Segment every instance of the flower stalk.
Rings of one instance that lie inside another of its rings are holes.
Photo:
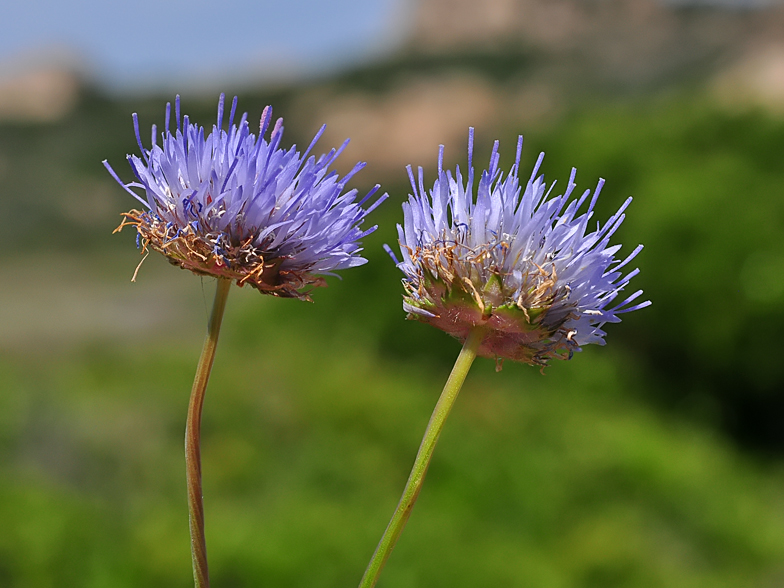
[[[163,254],[171,264],[199,275],[218,278],[215,300],[190,399],[185,438],[188,501],[195,588],[209,588],[201,481],[200,434],[202,408],[230,284],[249,285],[263,294],[310,301],[311,289],[327,285],[324,276],[368,262],[361,254],[361,239],[375,231],[377,226],[362,228],[367,215],[387,198],[386,193],[364,207],[380,188],[377,184],[361,199],[356,189],[347,189],[348,181],[366,165],[359,161],[343,178],[330,169],[349,141],[317,157],[311,153],[326,129],[323,125],[305,151],[282,147],[283,119],[273,122],[271,106],[264,109],[255,132],[246,113],[237,118],[237,97],[227,111],[223,93],[218,100],[217,119],[211,131],[193,122],[182,111],[179,95],[166,109],[162,133],[152,124],[151,145],[145,148],[137,114],[132,119],[140,154],[127,156],[135,179],[126,183],[105,160],[110,175],[143,206],[123,214],[123,220],[116,232],[129,225],[137,231],[137,246],[145,257],[151,250]]]
[[[204,526],[204,518],[200,447],[202,410],[206,389],[214,359],[219,334],[227,298],[232,281],[221,277],[218,281],[207,333],[198,364],[190,398],[186,424],[185,443],[186,471],[192,558],[195,588],[209,588],[209,579]]]
[[[449,414],[485,336],[485,329],[481,326],[475,326],[469,333],[447,381],[428,424],[409,477],[400,500],[388,525],[372,557],[359,586],[361,588],[372,588],[376,583],[382,570],[405,526],[420,492],[437,442]]]

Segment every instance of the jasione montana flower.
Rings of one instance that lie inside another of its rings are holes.
[[[386,198],[385,194],[367,209],[361,207],[378,191],[378,185],[357,203],[357,189],[344,192],[348,180],[366,164],[360,162],[342,179],[328,169],[349,142],[317,158],[309,154],[324,130],[323,126],[304,153],[280,147],[283,130],[282,119],[277,119],[268,141],[265,137],[273,115],[270,107],[263,109],[258,136],[252,133],[245,113],[235,125],[236,96],[232,104],[227,130],[223,130],[224,96],[220,96],[217,120],[210,133],[180,114],[179,95],[175,101],[176,131],[170,132],[171,105],[167,104],[162,145],[158,145],[156,125],[152,127],[152,148],[142,146],[137,115],[132,117],[141,156],[127,156],[137,181],[124,183],[107,163],[103,162],[114,178],[146,208],[125,213],[123,225],[135,226],[141,249],[151,248],[165,255],[171,263],[199,274],[231,279],[240,285],[249,284],[262,292],[284,297],[308,298],[306,287],[324,285],[323,275],[365,263],[358,240],[375,230],[375,226],[363,231],[360,226],[369,212]],[[145,190],[141,197],[133,188]]]
[[[542,175],[537,176],[544,154],[540,155],[523,191],[518,179],[523,137],[519,137],[515,162],[506,178],[499,169],[498,141],[494,144],[488,170],[482,172],[476,187],[472,161],[473,131],[469,129],[468,172],[465,182],[458,165],[455,174],[443,170],[443,145],[439,151],[438,176],[429,195],[424,188],[422,167],[416,181],[409,165],[408,169],[413,193],[403,205],[405,223],[397,226],[402,262],[387,248],[404,275],[404,307],[410,317],[431,324],[463,342],[474,327],[483,326],[484,333],[478,355],[542,365],[552,358],[568,358],[584,344],[604,344],[604,323],[620,322],[620,315],[650,305],[649,301],[632,304],[643,292],[639,290],[613,305],[639,269],[623,274],[622,269],[643,249],[641,244],[623,260],[615,259],[621,245],[610,245],[610,239],[623,221],[630,197],[605,224],[589,232],[589,223],[604,180],[600,180],[592,195],[590,190],[570,201],[575,186],[573,169],[564,195],[552,197]],[[579,213],[587,200],[587,210]]]

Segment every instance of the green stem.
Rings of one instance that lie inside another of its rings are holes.
[[[469,334],[452,370],[428,424],[411,472],[398,505],[372,557],[360,584],[360,588],[373,588],[410,515],[421,489],[436,444],[443,428],[446,419],[456,399],[483,339],[484,333],[482,327],[475,327]]]
[[[190,399],[186,424],[185,443],[186,471],[192,558],[195,588],[209,588],[209,580],[205,538],[200,446],[202,409],[205,393],[213,362],[222,320],[231,283],[231,279],[219,278],[208,329],[197,368]]]

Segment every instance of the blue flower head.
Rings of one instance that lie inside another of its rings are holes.
[[[443,145],[439,151],[438,176],[430,193],[425,190],[421,166],[416,180],[410,166],[408,170],[413,193],[403,205],[404,223],[397,226],[402,262],[386,247],[404,276],[404,308],[411,318],[426,322],[463,341],[473,327],[482,326],[486,332],[478,354],[499,360],[508,359],[544,366],[550,358],[567,359],[584,344],[604,344],[604,323],[620,322],[620,315],[650,305],[649,301],[633,304],[643,291],[626,296],[620,304],[612,305],[639,270],[623,273],[622,269],[643,249],[641,245],[623,260],[614,258],[621,245],[609,245],[610,239],[623,221],[630,197],[604,225],[589,233],[589,223],[604,180],[600,180],[592,195],[588,189],[579,198],[570,200],[575,187],[573,169],[564,195],[549,197],[555,183],[548,188],[542,175],[537,175],[544,155],[540,155],[524,190],[517,179],[523,139],[519,137],[515,162],[506,178],[499,169],[498,141],[494,144],[488,170],[482,172],[476,187],[472,162],[473,129],[469,129],[468,174],[465,180],[458,166],[454,174],[443,170]],[[579,213],[587,200],[587,210]]]
[[[171,263],[199,274],[234,279],[240,286],[247,283],[266,294],[307,299],[309,287],[326,285],[322,276],[364,263],[359,240],[376,229],[376,225],[363,231],[360,227],[367,215],[386,198],[386,193],[367,208],[361,207],[378,191],[378,184],[359,202],[356,189],[344,191],[348,180],[366,164],[360,162],[342,179],[329,168],[349,142],[317,158],[309,154],[326,127],[322,127],[304,153],[281,147],[282,119],[278,119],[266,140],[272,116],[271,107],[263,109],[258,136],[252,133],[245,113],[235,125],[237,98],[232,103],[227,130],[223,129],[224,95],[220,96],[216,123],[209,133],[180,114],[179,95],[175,101],[176,131],[170,131],[171,105],[167,104],[162,144],[158,146],[156,125],[152,127],[152,148],[142,146],[137,115],[132,115],[141,156],[127,156],[136,180],[125,184],[105,160],[104,164],[115,179],[145,207],[129,211],[120,227],[135,226],[143,252],[150,248],[164,254]],[[144,190],[143,197],[133,189]]]

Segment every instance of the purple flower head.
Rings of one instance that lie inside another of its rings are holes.
[[[158,146],[156,125],[152,126],[152,148],[143,147],[136,113],[133,119],[141,156],[129,155],[128,160],[137,181],[124,183],[105,160],[109,173],[145,207],[125,213],[123,224],[136,227],[143,252],[150,248],[164,254],[171,263],[199,274],[234,279],[240,286],[247,283],[266,294],[307,299],[307,287],[326,285],[321,276],[366,263],[361,253],[360,239],[374,231],[376,226],[363,231],[360,227],[366,216],[388,196],[384,194],[366,209],[362,207],[378,190],[378,184],[358,202],[356,189],[344,191],[348,180],[366,164],[360,162],[343,178],[329,168],[349,142],[317,158],[309,154],[326,127],[322,127],[304,153],[280,146],[283,132],[282,119],[278,119],[266,140],[272,117],[271,106],[263,109],[258,136],[252,133],[245,113],[235,125],[237,98],[232,103],[227,130],[223,130],[225,97],[220,95],[216,124],[209,133],[180,114],[180,98],[175,99],[176,130],[170,132],[171,104],[167,104],[162,144]],[[133,190],[142,188],[144,196]]]
[[[604,344],[603,324],[621,321],[619,315],[648,306],[649,301],[632,304],[643,292],[638,291],[613,304],[639,270],[624,274],[621,270],[643,249],[641,245],[623,260],[614,258],[621,245],[609,245],[610,239],[623,221],[630,197],[604,225],[589,233],[589,223],[604,180],[600,180],[592,195],[590,190],[570,201],[575,186],[573,169],[564,195],[549,197],[555,183],[548,188],[542,175],[537,176],[544,154],[540,155],[524,190],[517,179],[523,139],[519,138],[515,163],[506,178],[499,169],[498,141],[494,144],[488,170],[482,172],[476,187],[472,161],[473,129],[469,129],[468,174],[465,181],[458,166],[454,174],[443,170],[443,145],[439,151],[438,176],[430,193],[425,190],[421,166],[416,180],[410,166],[408,170],[413,192],[403,205],[404,223],[397,226],[402,262],[386,247],[404,276],[404,308],[410,317],[431,324],[464,342],[470,330],[480,325],[486,332],[478,354],[544,366],[550,358],[567,359],[584,344]],[[587,201],[587,210],[579,212]]]

